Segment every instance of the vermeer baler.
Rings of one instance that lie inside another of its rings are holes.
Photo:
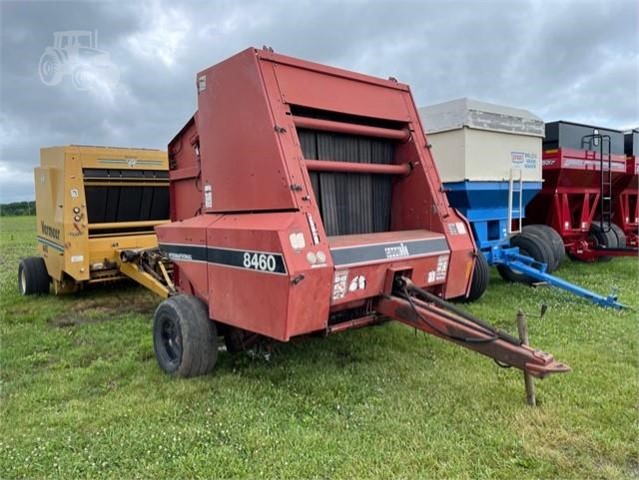
[[[74,292],[85,285],[131,278],[165,298],[171,291],[170,266],[158,249],[154,227],[169,220],[168,164],[166,152],[158,150],[69,145],[71,146],[42,148],[40,164],[35,170],[37,237],[40,256],[23,259],[19,265],[18,286],[23,295],[49,293],[52,284],[54,293]]]
[[[466,295],[476,254],[467,221],[448,205],[408,86],[391,79],[384,80],[279,55],[267,50],[248,49],[197,74],[198,112],[169,145],[173,222],[156,228],[160,245],[174,263],[174,280],[179,293],[160,304],[154,320],[154,346],[160,367],[176,376],[192,376],[206,373],[215,365],[218,335],[224,335],[227,345],[236,348],[255,334],[281,341],[316,332],[331,333],[379,322],[388,317],[479,352],[539,377],[569,370],[550,355],[522,344],[519,340],[449,305],[444,299]]]

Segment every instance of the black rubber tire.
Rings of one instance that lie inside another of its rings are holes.
[[[625,234],[622,228],[616,224],[612,223],[611,224],[611,228],[614,233],[615,233],[617,240],[618,247],[625,248],[627,245],[627,239]]]
[[[595,245],[599,245],[611,248],[616,248],[618,245],[617,236],[612,228],[605,233],[600,221],[592,221],[590,229],[589,238],[594,241]],[[601,256],[596,258],[600,262],[608,262],[612,260],[612,256]]]
[[[528,232],[513,236],[510,240],[510,245],[519,248],[521,254],[531,257],[538,262],[542,262],[549,266],[554,260],[551,248],[543,238],[537,235]],[[504,265],[498,265],[498,270],[500,274],[505,280],[513,282],[525,283],[529,284],[534,282],[535,280]]]
[[[18,272],[18,288],[21,295],[34,295],[49,294],[51,279],[48,273],[44,259],[40,257],[29,257],[22,260],[19,265]]]
[[[479,299],[484,294],[488,287],[490,274],[490,267],[483,253],[480,251],[477,256],[471,282],[471,286],[468,295],[465,297],[459,297],[457,300],[461,302],[473,302]]]
[[[559,233],[553,228],[547,225],[540,224],[526,225],[522,230],[524,232],[534,232],[543,237],[550,246],[554,257],[554,266],[552,267],[552,271],[557,270],[565,259],[566,255],[565,246]]]
[[[545,235],[538,231],[527,231],[529,232],[519,234],[529,237],[535,237],[539,242],[540,248],[545,251],[545,255],[542,257],[547,259],[549,261],[545,262],[547,265],[546,273],[553,273],[557,264],[553,248],[551,242],[547,239]]]
[[[183,295],[176,295],[162,302],[155,313],[153,329],[153,338],[155,355],[160,368],[170,375],[177,377],[193,377],[207,374],[213,369],[217,361],[219,340],[215,323],[209,319],[206,306],[201,300],[193,296]]]

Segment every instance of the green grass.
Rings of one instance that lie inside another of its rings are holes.
[[[543,302],[550,307],[544,319],[529,318],[531,343],[571,365],[573,372],[536,382],[540,407],[533,409],[525,404],[521,372],[501,369],[486,358],[395,323],[341,334],[327,339],[310,338],[279,346],[270,362],[244,354],[233,356],[222,352],[214,375],[190,380],[171,380],[158,369],[153,356],[150,323],[157,300],[139,287],[122,285],[61,297],[20,298],[15,289],[18,259],[35,253],[34,218],[0,218],[1,375],[0,477],[230,478],[370,477],[383,478],[632,478],[638,474],[639,449],[636,406],[639,390],[636,312],[609,312],[555,289],[506,284],[494,273],[487,295],[468,309],[513,333],[517,308],[534,315]],[[560,275],[603,293],[617,285],[622,300],[637,308],[637,259],[616,259],[612,263],[588,265],[566,262]]]

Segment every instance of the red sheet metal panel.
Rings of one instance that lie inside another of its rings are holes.
[[[409,92],[408,86],[392,80],[386,80],[332,67],[326,66],[265,51],[258,51],[257,55],[264,61],[273,61],[282,98],[285,103],[311,107],[331,111],[390,120],[410,121],[402,93]]]
[[[228,215],[208,229],[207,238],[210,256],[208,262],[208,278],[210,291],[209,310],[211,317],[221,322],[282,340],[287,340],[293,335],[320,330],[326,327],[328,319],[328,305],[332,274],[332,263],[326,250],[324,262],[310,265],[307,260],[307,253],[312,250],[316,256],[319,249],[313,246],[308,227],[299,213],[287,212],[249,215]]]
[[[206,236],[207,228],[223,217],[217,215],[202,215],[188,219],[159,226],[155,228],[160,248],[167,253],[174,266],[173,273],[174,284],[180,292],[197,296],[205,300],[209,299],[209,288],[207,271],[206,252],[207,240]]]
[[[282,163],[282,154],[273,116],[265,89],[255,50],[248,49],[216,65],[198,73],[198,129],[200,133],[200,145],[204,160],[202,166],[202,189],[211,188],[210,204],[203,209],[210,213],[244,211],[293,209],[297,207],[286,167]]]
[[[195,114],[185,125],[169,144],[168,150],[169,162],[170,194],[170,217],[172,221],[187,219],[202,213],[203,199],[200,158],[199,153],[199,139],[197,127],[197,114]]]

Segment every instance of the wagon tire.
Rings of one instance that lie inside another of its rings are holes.
[[[455,300],[462,302],[473,302],[482,297],[489,285],[490,267],[483,253],[480,251],[477,256],[472,276],[470,289],[468,295],[464,297],[460,297]]]
[[[617,238],[617,241],[618,247],[623,248],[627,247],[627,239],[625,234],[622,228],[616,224],[611,222],[611,226],[610,224],[612,230],[615,234]]]
[[[551,248],[542,237],[528,233],[523,233],[513,236],[510,240],[510,245],[519,248],[521,254],[532,258],[538,262],[544,263],[549,266],[554,260]],[[536,280],[503,265],[498,265],[498,270],[501,276],[507,281],[531,284]]]
[[[40,257],[28,257],[21,261],[18,268],[18,286],[20,294],[24,296],[29,295],[35,295],[48,294],[50,290],[51,279],[48,273],[44,259]]]
[[[156,359],[161,369],[171,376],[178,377],[192,377],[204,375],[212,371],[216,363],[218,354],[218,338],[217,329],[214,322],[209,319],[206,305],[199,299],[193,296],[183,295],[176,295],[162,302],[155,313],[153,328],[153,340]]]
[[[618,247],[618,243],[617,236],[611,227],[606,233],[600,221],[592,221],[588,237],[596,246],[603,246],[609,248],[614,248]],[[600,262],[608,262],[612,260],[612,256],[600,256],[596,258]]]
[[[547,225],[539,224],[534,224],[532,225],[528,225],[523,228],[523,232],[532,232],[536,233],[540,236],[542,236],[551,247],[555,261],[552,270],[553,271],[557,270],[561,264],[565,259],[566,255],[565,246],[559,233],[553,228]]]

